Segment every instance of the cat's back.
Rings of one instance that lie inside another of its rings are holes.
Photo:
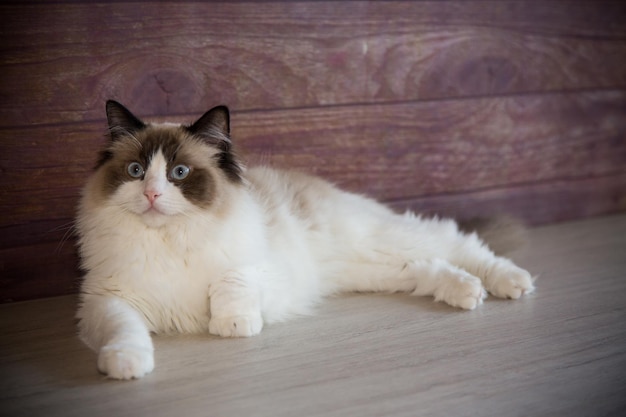
[[[294,215],[309,218],[321,204],[327,204],[340,197],[341,192],[330,183],[318,177],[312,176],[298,171],[278,169],[265,166],[253,167],[246,173],[253,193],[266,208],[271,210],[283,206],[289,209]]]
[[[361,215],[365,216],[369,219],[376,217],[385,217],[391,212],[388,208],[369,198],[354,193],[341,190],[333,184],[321,178],[296,171],[278,169],[263,166],[251,168],[246,174],[252,191],[267,213],[271,218],[269,223],[280,223],[286,217],[299,219],[310,230],[320,232],[325,230],[331,233],[346,232],[345,228],[350,228],[351,223],[359,223],[364,220]]]

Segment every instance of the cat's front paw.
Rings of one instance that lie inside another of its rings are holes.
[[[124,380],[140,378],[151,372],[154,368],[154,355],[152,349],[128,344],[118,343],[104,346],[100,350],[98,357],[98,370],[106,375],[110,378]]]
[[[495,266],[490,273],[488,291],[496,297],[513,299],[517,299],[524,295],[532,292],[535,288],[533,284],[533,279],[529,272],[509,262]]]
[[[263,322],[262,317],[260,315],[245,315],[221,317],[212,317],[209,322],[209,332],[212,334],[224,337],[247,337],[259,334],[263,326]]]
[[[443,301],[452,306],[461,308],[467,310],[472,310],[483,303],[483,300],[488,296],[482,285],[480,279],[469,274],[461,274],[442,285],[439,289],[435,291],[435,301]]]

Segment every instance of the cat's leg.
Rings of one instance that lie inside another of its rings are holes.
[[[488,296],[479,278],[457,267],[442,259],[434,259],[426,261],[417,261],[407,262],[404,273],[415,278],[417,282],[416,289],[411,293],[414,295],[425,296],[429,295],[434,296],[435,301],[442,301],[454,307],[458,307],[468,310],[474,310]]]
[[[471,310],[481,303],[486,295],[484,289],[499,297],[518,298],[534,289],[530,274],[505,258],[497,257],[475,234],[467,235],[460,232],[455,222],[451,220],[423,219],[409,215],[399,216],[393,215],[377,223],[387,226],[374,228],[369,237],[355,241],[352,245],[353,251],[345,250],[347,261],[337,268],[339,278],[338,291],[399,291],[412,292],[416,295],[430,295],[451,305]]]
[[[442,259],[433,259],[418,261],[378,263],[357,262],[346,264],[340,278],[335,283],[338,291],[379,292],[409,292],[413,295],[424,296],[433,296],[436,301],[442,301],[452,306],[472,310],[482,303],[487,296],[480,279]]]
[[[392,257],[413,260],[440,258],[459,268],[465,270],[474,276],[480,278],[486,290],[497,297],[516,299],[534,290],[533,281],[531,275],[508,259],[496,256],[476,234],[467,234],[460,232],[456,223],[449,219],[424,219],[410,215],[403,215],[389,220],[390,226],[375,245],[379,245],[378,251],[373,252],[372,257],[379,257],[388,252],[386,263],[395,262]]]
[[[476,234],[459,236],[455,249],[450,255],[450,261],[480,278],[487,291],[497,297],[504,298],[517,299],[524,295],[534,291],[533,278],[529,272],[519,267],[507,258],[497,256],[476,236]]]
[[[250,271],[237,271],[229,274],[218,281],[211,284],[209,289],[210,309],[211,317],[209,323],[209,333],[224,337],[247,337],[259,334],[263,326],[260,303],[260,293],[257,287],[251,284],[248,278]]]
[[[494,256],[492,259],[488,256],[481,263],[475,260],[466,263],[462,263],[464,269],[472,272],[481,278],[485,287],[490,294],[500,298],[518,299],[524,295],[534,292],[534,280],[530,273],[516,265],[511,260],[501,257]]]
[[[154,361],[153,346],[149,331],[141,315],[125,301],[117,297],[113,296],[83,295],[81,304],[77,314],[79,331],[81,339],[99,355],[97,363],[99,371],[114,379],[125,379],[140,378],[152,371],[154,367]]]

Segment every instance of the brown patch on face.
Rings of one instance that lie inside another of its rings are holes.
[[[175,151],[169,150],[162,150],[163,154],[167,162],[167,170],[168,180],[180,189],[185,198],[194,204],[201,207],[208,207],[213,201],[217,192],[216,178],[214,174],[215,168],[211,166],[212,160],[210,150],[204,145],[186,137],[183,137]],[[177,180],[171,176],[171,171],[179,165],[184,165],[190,168],[189,176],[181,180]]]

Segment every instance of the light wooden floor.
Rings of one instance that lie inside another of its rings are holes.
[[[95,371],[95,356],[75,338],[73,296],[0,306],[0,415],[15,416],[302,416],[597,416],[626,414],[626,215],[534,229],[530,248],[515,258],[533,273],[541,275],[536,293],[520,301],[489,300],[475,312],[462,312],[427,299],[396,295],[353,295],[326,301],[315,316],[267,327],[260,336],[249,339],[221,339],[209,336],[155,338],[157,369],[143,380],[127,382],[108,381]]]

